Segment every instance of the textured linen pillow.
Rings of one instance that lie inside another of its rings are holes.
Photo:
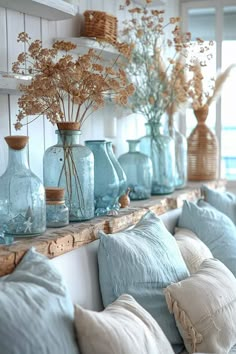
[[[174,354],[170,344],[158,324],[147,311],[143,308],[129,295],[123,294],[115,302],[111,304],[102,312],[95,312],[83,309],[77,305],[75,308],[75,322],[78,340],[81,352],[84,354],[89,354],[93,353],[100,354],[161,354]]]
[[[7,354],[77,354],[79,353],[75,336],[74,324],[73,320],[74,316],[74,308],[66,288],[58,271],[54,268],[49,259],[31,249],[27,253],[12,274],[0,278],[0,354]]]
[[[179,218],[178,225],[180,227],[189,229],[195,233],[206,245],[211,251],[213,256],[223,262],[232,272],[236,277],[236,228],[232,221],[224,214],[217,210],[212,206],[208,206],[206,202],[200,200],[198,205],[185,201],[182,210],[182,212]]]
[[[174,236],[176,240],[184,260],[190,273],[191,274],[196,272],[199,268],[204,259],[213,258],[212,254],[208,247],[190,230],[182,228],[176,228]]]
[[[114,301],[122,294],[127,293],[133,296],[137,302],[147,310],[157,321],[169,340],[173,344],[182,344],[182,339],[176,327],[174,318],[169,314],[165,300],[163,289],[172,282],[176,282],[189,276],[189,273],[173,236],[168,232],[163,223],[154,213],[148,211],[134,228],[114,234],[107,235],[99,231],[100,241],[98,251],[98,259],[100,284],[103,302],[105,307]]]
[[[184,340],[185,346],[189,353],[199,352],[227,354],[236,342],[236,279],[226,266],[218,260],[214,259],[205,259],[201,265],[199,270],[188,278],[175,284],[172,284],[166,288],[165,293],[167,303],[170,312],[174,314],[177,325]]]
[[[204,185],[201,188],[205,201],[214,207],[221,212],[225,214],[236,224],[236,195],[233,194],[229,192],[223,192],[216,190],[211,189]]]

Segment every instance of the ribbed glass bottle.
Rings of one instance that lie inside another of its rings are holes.
[[[130,189],[129,196],[131,200],[139,200],[146,199],[150,198],[151,194],[152,176],[152,162],[148,156],[138,151],[137,150],[140,140],[127,140],[129,145],[129,149],[128,153],[121,155],[118,160],[120,163],[127,177],[127,184]]]
[[[106,140],[89,140],[85,141],[85,145],[93,152],[94,156],[94,187],[95,209],[95,216],[104,215],[108,213],[114,209],[114,205],[116,205],[119,193],[119,180],[115,169],[107,152],[106,144]]]
[[[44,155],[43,161],[44,171],[44,183],[45,187],[61,187],[65,189],[65,202],[69,209],[69,221],[81,221],[90,219],[94,217],[94,159],[91,150],[87,147],[79,144],[79,139],[81,132],[75,127],[68,122],[60,125],[60,129],[56,131],[58,138],[57,144],[47,149]]]
[[[0,223],[5,235],[23,236],[23,237],[42,234],[46,229],[46,218],[45,191],[43,185],[39,178],[31,171],[28,164],[27,151],[28,136],[9,136],[5,138],[9,148],[8,163],[5,173],[0,178]]]
[[[150,157],[152,161],[153,168],[152,191],[151,193],[154,195],[159,195],[172,193],[175,188],[175,151],[174,140],[170,136],[162,134],[163,128],[161,124],[157,123],[146,123],[146,135],[140,139],[140,151]]]

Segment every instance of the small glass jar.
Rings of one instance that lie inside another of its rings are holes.
[[[45,189],[46,193],[46,226],[49,228],[63,227],[69,224],[69,210],[65,203],[64,195],[65,193],[63,188],[51,187],[49,187]]]

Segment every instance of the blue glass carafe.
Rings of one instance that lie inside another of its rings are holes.
[[[124,154],[120,156],[118,160],[120,163],[127,177],[127,184],[130,191],[129,196],[131,200],[139,200],[146,199],[150,198],[151,194],[152,178],[152,163],[150,158],[146,155],[138,151],[137,150],[140,140],[127,140],[129,147],[129,152]]]
[[[9,148],[7,169],[0,178],[0,229],[2,229],[5,235],[19,236],[22,237],[38,235],[43,233],[46,229],[46,215],[45,192],[43,185],[39,178],[31,171],[28,164],[27,151],[28,136],[9,136],[5,138]]]
[[[119,180],[115,169],[107,152],[106,144],[106,140],[88,140],[84,143],[93,152],[94,156],[94,187],[95,209],[95,216],[104,215],[108,213],[113,210],[118,198],[119,192]]]
[[[43,160],[44,180],[45,187],[62,187],[65,191],[65,202],[69,210],[69,221],[81,221],[90,219],[94,217],[94,158],[91,150],[87,147],[80,144],[79,139],[81,133],[77,125],[73,124],[73,122],[66,122],[64,123],[60,123],[59,128],[56,132],[58,139],[57,144],[47,149],[45,152]]]

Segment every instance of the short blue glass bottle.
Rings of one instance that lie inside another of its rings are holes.
[[[119,188],[117,200],[115,205],[114,208],[118,210],[119,208],[119,203],[118,201],[119,197],[120,197],[126,193],[127,187],[127,178],[125,173],[118,160],[115,155],[113,151],[112,143],[111,141],[107,141],[106,144],[107,152],[114,167],[116,171],[119,181]]]
[[[46,229],[46,216],[45,191],[42,183],[38,177],[31,171],[28,164],[27,150],[28,136],[9,136],[5,137],[9,150],[7,168],[5,172],[0,178],[0,218],[1,228],[5,236],[24,237],[38,235],[42,234]]]
[[[50,187],[52,188],[47,188],[45,189],[46,193],[46,226],[49,228],[55,228],[67,226],[69,223],[69,210],[67,206],[65,205],[64,188]]]
[[[152,163],[150,158],[146,155],[138,151],[137,150],[140,140],[127,140],[129,145],[129,149],[128,153],[121,155],[118,160],[120,163],[127,177],[127,184],[130,191],[129,196],[131,200],[139,200],[146,199],[150,198],[151,194],[152,180]]]
[[[94,188],[95,210],[95,216],[105,215],[114,209],[114,205],[116,204],[119,192],[119,180],[115,169],[107,152],[106,144],[106,140],[86,140],[85,145],[94,153]]]

